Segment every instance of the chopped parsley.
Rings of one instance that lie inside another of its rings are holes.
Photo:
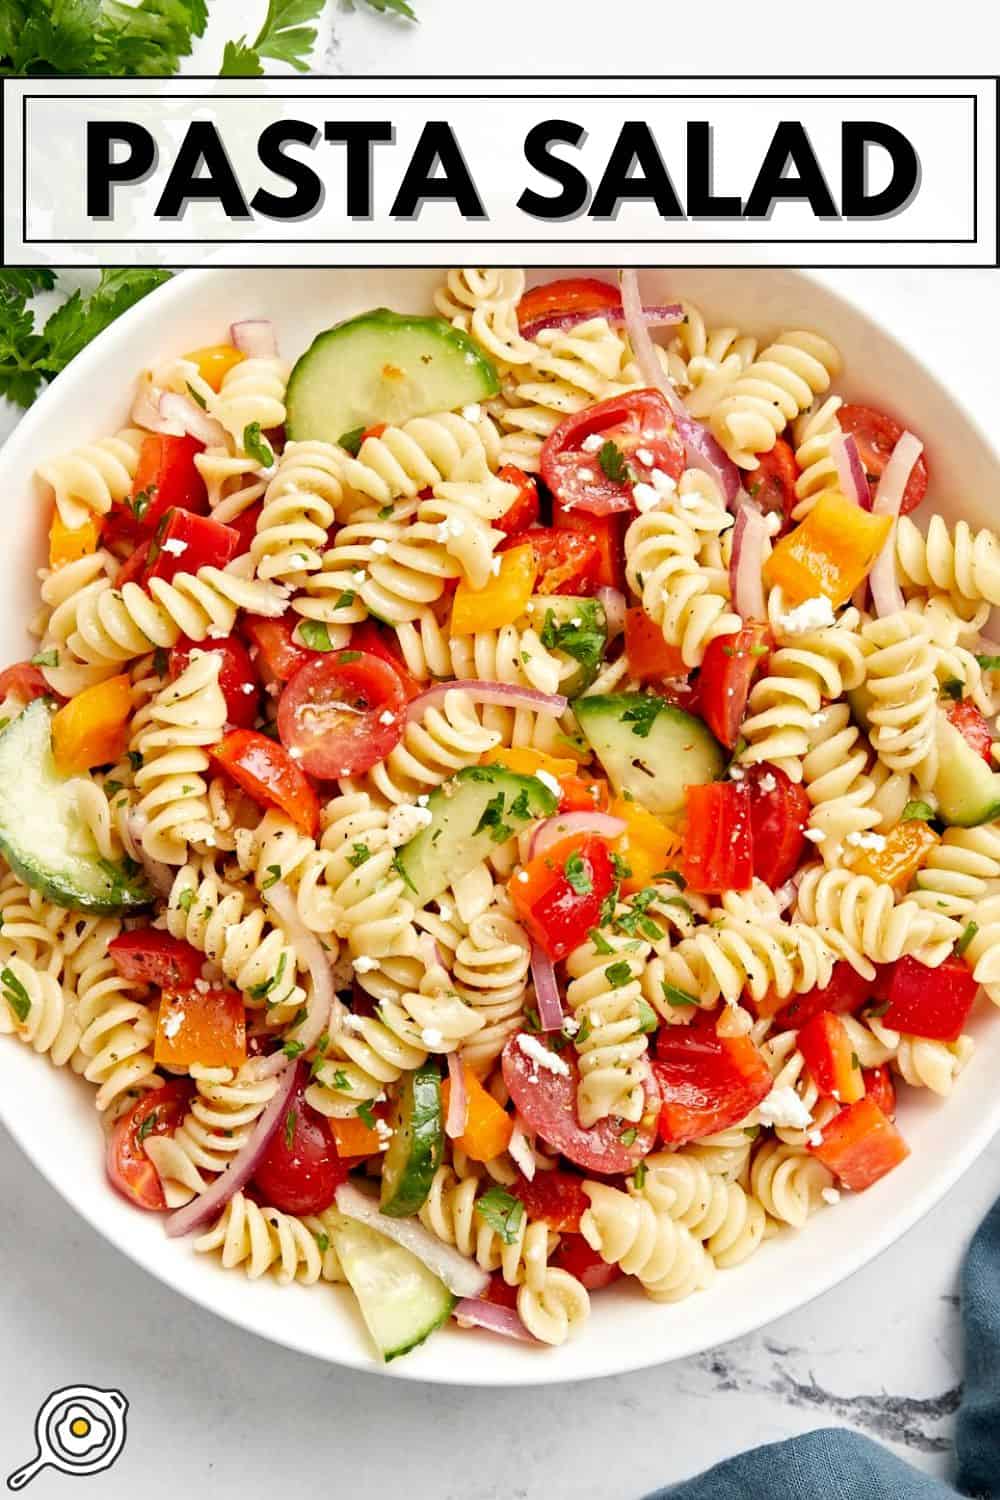
[[[374,1130],[376,1122],[370,1103],[365,1101],[357,1106],[355,1113],[370,1130]]]
[[[352,868],[358,868],[368,860],[371,856],[371,851],[366,844],[360,842],[352,844],[352,851],[347,857],[348,862]]]
[[[659,1023],[658,1015],[645,999],[639,999],[638,1004],[639,1028],[641,1034],[649,1034],[657,1030]]]
[[[669,1004],[673,1006],[698,1006],[698,1001],[697,997],[682,989],[671,984],[665,980],[661,982],[661,991]]]
[[[913,820],[930,821],[934,816],[934,809],[929,803],[923,800],[910,800],[904,807],[900,816],[902,822]]]
[[[339,664],[346,665],[360,660],[362,652],[354,651],[341,651],[337,659]]]
[[[263,999],[272,993],[280,982],[286,966],[287,952],[282,950],[275,973],[268,979],[248,988],[248,994],[255,999]]]
[[[980,654],[976,653],[975,659],[980,668],[986,671],[1000,670],[1000,655]]]
[[[524,1204],[500,1186],[493,1186],[475,1202],[475,1212],[496,1232],[503,1244],[511,1245],[516,1242],[525,1214]]]
[[[246,455],[265,468],[271,467],[275,459],[274,452],[262,434],[260,422],[251,422],[244,427],[243,438],[243,448]]]
[[[321,1253],[326,1253],[330,1247],[330,1241],[328,1235],[324,1232],[318,1232],[315,1237],[317,1246]]]
[[[955,956],[961,957],[964,954],[975,937],[979,929],[978,924],[974,921],[968,922],[956,943],[954,950]]]
[[[293,1060],[299,1056],[305,1049],[303,1043],[293,1040],[285,1043],[283,1049],[284,1054],[289,1060]]]
[[[298,634],[303,644],[310,649],[322,652],[326,652],[334,649],[327,626],[322,621],[304,620],[299,623]],[[350,599],[353,603],[353,594]]]
[[[190,910],[193,904],[195,896],[195,890],[191,888],[182,891],[177,898],[177,904],[180,909],[186,912]]]
[[[504,793],[499,792],[488,801],[473,833],[475,835],[488,829],[491,841],[498,844],[502,843],[512,836],[513,829],[503,821],[505,809]]]
[[[641,697],[629,708],[621,714],[622,722],[632,723],[632,733],[641,738],[648,738],[655,721],[666,705],[665,700],[654,695],[646,695]]]
[[[357,596],[355,591],[351,590],[344,590],[339,595],[333,607],[337,610],[350,607],[356,600]],[[329,649],[329,647],[324,647],[323,649]]]
[[[604,973],[609,983],[616,989],[629,983],[632,977],[632,972],[630,964],[623,960],[606,967]]]
[[[606,477],[614,483],[624,484],[632,481],[634,476],[623,452],[613,440],[607,439],[598,452],[598,462]]]
[[[358,455],[367,427],[359,426],[341,435],[338,441],[338,445],[354,456]]]
[[[281,866],[277,864],[273,864],[266,867],[267,873],[267,878],[261,883],[261,889],[265,890],[269,889],[280,881],[282,876]]]
[[[40,667],[47,667],[54,668],[59,666],[59,653],[55,648],[48,651],[36,653],[31,659],[31,664]]]
[[[532,814],[526,790],[522,790],[511,804],[509,811],[511,817],[526,822],[531,820]]]
[[[636,1189],[641,1191],[644,1187],[647,1175],[647,1167],[645,1161],[640,1161],[635,1168],[633,1175],[633,1182]]]
[[[292,1109],[286,1113],[284,1124],[284,1137],[286,1148],[290,1150],[294,1140],[297,1116],[296,1110]]]
[[[144,1117],[139,1126],[137,1133],[137,1139],[139,1143],[143,1142],[150,1133],[152,1132],[159,1120],[159,1108],[154,1108]]]
[[[636,1126],[630,1126],[622,1131],[619,1137],[620,1143],[625,1147],[629,1147],[634,1144],[637,1138],[638,1132]]]
[[[606,643],[606,630],[602,624],[603,611],[597,600],[590,599],[574,600],[574,615],[559,623],[553,610],[547,609],[540,637],[542,644],[548,649],[561,651],[589,668],[597,667],[602,660]]]
[[[187,390],[191,399],[203,410],[207,410],[207,403],[203,396],[192,386],[190,382],[185,382]]]
[[[629,878],[632,874],[632,869],[619,853],[613,851],[611,855],[612,864],[615,876],[618,881],[623,881]]]
[[[964,694],[965,685],[962,679],[955,677],[942,680],[940,684],[940,690],[941,694],[955,701],[961,700]]]
[[[615,951],[613,946],[603,935],[597,927],[590,929],[589,936],[595,950],[599,955],[606,956],[612,955]]]
[[[591,893],[593,889],[592,870],[590,864],[578,851],[574,851],[567,858],[564,865],[564,873],[567,881],[575,893],[579,895],[586,895]]]
[[[581,1046],[591,1035],[591,1024],[588,1016],[584,1015],[572,1040],[577,1047]]]

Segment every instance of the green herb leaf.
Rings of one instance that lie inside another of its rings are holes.
[[[583,857],[579,851],[575,851],[567,857],[564,866],[564,873],[567,881],[575,893],[582,895],[590,894],[593,890],[592,869],[590,863]]]
[[[348,862],[352,868],[358,868],[371,858],[371,850],[365,843],[354,843],[352,847],[352,852],[347,856]]]
[[[36,666],[54,668],[59,666],[59,654],[57,649],[52,649],[48,651],[36,653],[31,659],[31,664]]]
[[[182,891],[177,898],[177,904],[180,909],[184,911],[189,911],[193,904],[195,897],[195,890],[191,888]]]
[[[642,697],[631,707],[623,712],[621,716],[623,722],[628,722],[633,725],[632,733],[641,738],[647,738],[657,717],[667,705],[665,700],[654,695],[647,695]]]
[[[638,1003],[639,1023],[639,1029],[642,1034],[649,1034],[657,1030],[659,1025],[659,1019],[654,1009],[644,999],[640,999]]]
[[[512,836],[513,829],[503,821],[505,806],[504,794],[500,792],[489,800],[474,830],[474,835],[489,829],[491,841],[498,844],[502,843]]]
[[[273,864],[266,867],[267,877],[261,884],[261,890],[268,890],[280,881],[282,877],[282,867],[278,864]]]
[[[619,881],[624,881],[631,877],[632,873],[632,868],[624,858],[616,852],[612,850],[611,857],[612,865],[615,877]]]
[[[302,642],[307,648],[321,652],[326,652],[334,649],[334,644],[331,640],[326,624],[320,621],[308,620],[301,620],[298,626],[297,633]]]
[[[290,1150],[294,1140],[297,1116],[296,1110],[292,1109],[286,1113],[284,1124],[284,1137],[286,1148]]]
[[[31,1009],[31,1000],[25,987],[9,967],[4,967],[0,972],[0,982],[3,986],[4,995],[12,1012],[22,1024],[26,1022]]]
[[[107,77],[166,76],[176,73],[181,59],[190,53],[193,39],[203,33],[206,20],[205,0],[144,0],[134,7],[118,0],[6,0],[0,11],[0,72],[16,74],[76,74]],[[39,272],[21,271],[20,277],[38,277]],[[39,281],[41,287],[52,283]]]
[[[661,989],[665,999],[673,1006],[698,1006],[698,1001],[697,997],[682,989],[675,986],[664,980],[661,984]]]
[[[626,961],[619,961],[603,969],[605,976],[612,987],[618,988],[630,983],[632,976],[631,965]]]
[[[596,951],[599,955],[605,956],[612,955],[615,950],[613,946],[603,935],[597,927],[590,929],[589,934],[590,939]]]
[[[253,422],[246,425],[243,434],[243,449],[245,454],[263,467],[268,468],[274,463],[275,457],[270,445],[262,435],[261,424],[257,422]]]
[[[475,1211],[497,1234],[504,1245],[511,1245],[516,1242],[525,1213],[524,1203],[499,1186],[493,1186],[475,1202]]]
[[[913,820],[930,821],[935,815],[934,808],[927,802],[923,800],[910,800],[904,807],[900,816],[902,822]]]
[[[966,925],[955,945],[954,952],[956,956],[961,957],[966,951],[975,937],[979,929],[978,924],[974,921],[969,921]]]
[[[647,1167],[645,1161],[640,1161],[635,1168],[633,1175],[633,1182],[636,1189],[640,1191],[644,1188],[647,1175]]]
[[[354,457],[359,453],[364,435],[367,429],[362,425],[343,434],[337,443]]]
[[[636,1126],[630,1126],[622,1131],[619,1137],[621,1144],[627,1148],[634,1144],[637,1138],[638,1132]]]
[[[207,403],[205,399],[189,382],[185,382],[186,388],[191,399],[203,410],[207,410]]]
[[[362,653],[357,651],[341,651],[337,659],[340,664],[344,665],[352,663],[360,660]]]
[[[980,654],[976,653],[975,658],[980,668],[986,671],[1000,670],[1000,655]]]
[[[137,1139],[140,1143],[144,1141],[148,1135],[152,1132],[159,1120],[159,1108],[154,1108],[144,1117],[140,1124],[137,1134]]]
[[[606,630],[602,624],[603,610],[595,599],[581,599],[576,602],[576,612],[571,618],[559,623],[552,609],[547,610],[540,636],[543,645],[550,650],[559,650],[589,668],[597,667],[602,661],[606,644]]]
[[[305,1049],[304,1044],[298,1041],[293,1040],[285,1043],[282,1049],[284,1054],[289,1060],[293,1060],[299,1056]]]
[[[356,1114],[370,1130],[375,1130],[375,1118],[370,1102],[364,1101],[356,1107]]]
[[[625,484],[631,481],[634,476],[623,452],[613,440],[607,439],[598,452],[598,462],[606,477],[612,482]]]
[[[348,608],[355,603],[357,596],[355,591],[351,590],[344,590],[339,594],[334,606],[336,610]],[[330,649],[328,646],[320,649]]]
[[[963,680],[955,677],[945,679],[939,684],[941,694],[954,701],[960,701],[964,695],[965,685]]]

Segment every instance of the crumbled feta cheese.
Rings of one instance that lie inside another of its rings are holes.
[[[301,748],[292,745],[288,750],[289,755],[294,759],[300,759],[303,753]]]
[[[379,964],[378,960],[367,955],[361,955],[353,960],[353,967],[356,973],[362,974],[372,972],[379,968]]]
[[[491,560],[490,569],[493,576],[499,576],[501,570],[502,560],[501,556],[493,556]]]
[[[592,433],[582,440],[581,447],[584,452],[591,453],[596,453],[601,449],[605,441],[605,439],[602,433]]]
[[[177,1010],[171,1012],[167,1017],[162,1027],[163,1034],[169,1039],[174,1037],[178,1032],[184,1019],[184,1014],[183,1010]]]
[[[743,780],[745,774],[741,767],[734,765],[732,765],[729,772],[731,779],[737,782]]]
[[[783,522],[783,517],[778,511],[772,511],[765,514],[764,520],[766,532],[772,537],[781,529]]]
[[[823,1141],[822,1131],[818,1129],[813,1129],[809,1134],[807,1138],[809,1144],[814,1147],[822,1145]]]
[[[654,462],[654,457],[651,451],[645,448],[637,448],[635,451],[635,458],[648,468],[652,469]]]
[[[882,835],[872,832],[851,832],[846,837],[845,842],[855,848],[880,852],[886,847],[886,838]]]
[[[573,628],[578,629],[582,627],[582,619],[580,616],[576,616],[571,619],[570,623]]]
[[[395,716],[390,710],[386,709],[379,716],[379,723],[386,726],[390,725],[394,722]]]
[[[821,1191],[821,1196],[827,1204],[834,1205],[840,1201],[841,1195],[837,1189],[832,1187],[824,1187]]]
[[[521,1051],[537,1065],[557,1075],[569,1076],[570,1070],[568,1064],[559,1056],[545,1047],[537,1038],[528,1034],[522,1033],[518,1035],[518,1044]]]
[[[650,484],[638,481],[633,487],[633,497],[637,510],[641,513],[645,513],[660,504],[661,497],[657,490]]]
[[[387,828],[390,843],[394,847],[399,847],[405,844],[424,828],[431,824],[433,816],[428,808],[405,804],[393,806],[388,815]]]
[[[581,467],[577,472],[580,479],[586,482],[590,482],[594,480],[596,476],[593,470],[588,467]]]
[[[798,1129],[807,1129],[812,1123],[812,1115],[792,1086],[774,1087],[759,1105],[760,1124]]]
[[[425,1046],[429,1048],[439,1048],[443,1043],[443,1034],[439,1029],[431,1027],[424,1027],[421,1032],[421,1038]]]
[[[580,1024],[578,1020],[572,1016],[566,1016],[563,1021],[561,1029],[566,1036],[571,1037],[575,1036],[579,1030]]]
[[[832,604],[826,596],[819,595],[810,598],[778,618],[779,629],[787,634],[802,633],[833,625],[834,619]]]
[[[422,807],[426,807],[429,800],[429,794],[420,794],[416,799],[417,806]]]
[[[519,882],[527,883],[530,878],[526,870],[520,870],[515,877]]]
[[[194,988],[200,993],[207,993],[210,987],[208,981],[203,978],[196,978],[194,982]]]
[[[776,790],[777,786],[776,780],[770,772],[766,772],[760,779],[758,783],[758,791],[764,794],[768,794]]]
[[[531,1181],[535,1178],[536,1166],[535,1158],[519,1119],[515,1124],[508,1148],[509,1155],[521,1171],[526,1180]]]
[[[251,682],[247,682],[241,685],[240,691],[246,695],[250,695],[256,692],[256,684]]]
[[[188,549],[188,543],[178,538],[168,538],[161,543],[161,550],[169,554],[176,556],[180,556]]]
[[[669,475],[660,469],[653,469],[651,475],[652,484],[662,498],[670,498],[676,493],[677,487],[676,481]]]
[[[562,795],[562,787],[556,778],[550,772],[540,769],[535,772],[536,778],[555,796],[561,799]]]
[[[804,831],[804,837],[814,843],[817,844],[824,842],[827,836],[825,831],[818,828],[809,828]]]
[[[376,555],[384,555],[388,550],[388,543],[385,539],[377,538],[370,543],[372,553]]]
[[[475,403],[470,403],[461,409],[461,414],[464,419],[471,423],[477,422],[481,416],[481,408],[479,404]]]

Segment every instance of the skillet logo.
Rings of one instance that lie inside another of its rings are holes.
[[[102,1389],[87,1385],[64,1387],[52,1393],[42,1405],[35,1420],[36,1453],[33,1458],[8,1476],[7,1485],[11,1491],[19,1492],[47,1466],[71,1476],[87,1476],[109,1469],[117,1460],[125,1446],[128,1403],[121,1391]]]
[[[825,264],[996,264],[996,81],[991,79],[676,79],[492,80],[458,79],[68,80],[4,79],[6,182],[21,214],[10,213],[3,256],[8,264],[88,264],[114,246],[116,263],[265,264],[437,264],[458,243],[475,248],[476,263],[502,265],[572,257],[580,263]]]

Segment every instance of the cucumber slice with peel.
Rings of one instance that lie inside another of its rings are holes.
[[[418,1346],[448,1319],[458,1299],[445,1286],[412,1252],[358,1221],[331,1209],[323,1217],[330,1226],[334,1247],[345,1276],[356,1297],[366,1325],[383,1360],[387,1363]]]
[[[444,1139],[441,1081],[436,1062],[429,1057],[422,1066],[406,1075],[400,1086],[391,1121],[393,1135],[383,1157],[380,1198],[381,1212],[392,1217],[405,1217],[416,1213],[426,1200],[436,1172],[442,1160]]]
[[[656,695],[635,693],[581,697],[574,701],[573,710],[580,727],[605,770],[617,794],[629,794],[651,812],[662,817],[680,812],[684,808],[686,786],[711,782],[722,775],[726,761],[725,753],[703,722]]]
[[[499,391],[499,380],[494,367],[468,336],[439,318],[399,314],[383,308],[361,314],[319,334],[293,368],[286,391],[286,432],[291,440],[321,440],[337,445],[346,435],[379,423],[397,425],[432,412],[448,412],[489,399]]]

